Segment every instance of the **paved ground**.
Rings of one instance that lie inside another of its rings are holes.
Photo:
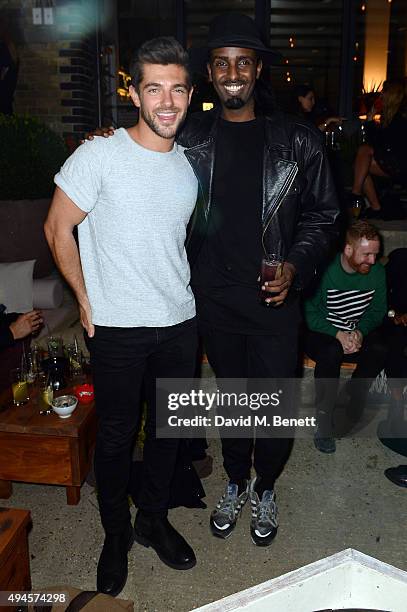
[[[406,460],[386,449],[376,439],[348,440],[339,441],[336,455],[325,456],[317,452],[309,440],[298,440],[285,471],[279,480],[277,490],[280,512],[280,530],[273,545],[265,549],[254,547],[249,536],[249,507],[245,508],[234,535],[226,542],[213,538],[208,531],[209,513],[225,484],[218,441],[211,441],[210,451],[214,458],[214,472],[205,482],[207,510],[171,510],[171,521],[186,537],[196,551],[198,562],[193,570],[181,572],[169,569],[158,560],[153,551],[135,544],[130,554],[129,578],[122,595],[135,601],[135,611],[183,612],[277,576],[349,547],[354,548],[407,571],[407,536],[406,532],[407,490],[393,486],[383,475],[384,468]],[[67,583],[86,589],[94,589],[97,559],[103,538],[93,489],[85,484],[78,507],[66,506],[64,488],[37,485],[15,484],[13,498],[1,501],[2,505],[31,509],[33,526],[29,539],[33,587]]]
[[[392,485],[382,474],[387,466],[407,463],[407,459],[388,450],[373,437],[369,439],[353,439],[339,440],[336,454],[327,456],[317,452],[310,440],[296,440],[293,452],[276,488],[280,513],[280,526],[277,538],[270,547],[261,550],[252,544],[249,533],[250,511],[246,506],[234,534],[225,542],[212,537],[208,528],[209,514],[226,484],[218,440],[211,440],[209,453],[214,456],[214,472],[204,483],[208,508],[204,510],[175,509],[170,512],[170,519],[195,549],[198,561],[194,569],[184,572],[172,570],[161,563],[153,551],[135,544],[129,556],[129,579],[121,596],[134,600],[136,612],[187,612],[197,607],[285,573],[349,547],[356,549],[407,571],[407,490]],[[33,587],[37,588],[64,583],[87,589],[95,589],[96,564],[103,540],[94,490],[85,483],[82,490],[79,506],[66,506],[65,489],[58,487],[15,483],[12,499],[0,501],[3,506],[26,508],[31,510],[33,525],[29,538]],[[66,341],[71,341],[75,332],[82,343],[81,328],[77,325],[64,334]],[[207,367],[203,375],[210,377],[211,373]],[[309,370],[305,376],[313,376]]]

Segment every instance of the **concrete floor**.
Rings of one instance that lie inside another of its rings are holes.
[[[204,481],[206,510],[177,509],[170,511],[170,519],[194,548],[198,561],[195,568],[184,572],[172,570],[163,564],[153,551],[135,543],[129,555],[129,578],[121,596],[135,601],[135,612],[185,612],[275,577],[350,547],[407,571],[407,534],[405,529],[407,510],[407,490],[394,486],[382,474],[386,467],[407,463],[407,459],[387,449],[375,438],[338,440],[336,454],[324,455],[316,451],[311,440],[297,440],[288,463],[276,486],[280,516],[280,525],[277,538],[269,548],[261,549],[252,544],[249,533],[250,507],[246,506],[235,530],[229,540],[223,541],[211,536],[208,526],[210,513],[226,484],[218,440],[211,440],[209,452],[214,458],[213,474]],[[67,506],[63,487],[14,483],[12,498],[0,501],[1,506],[24,508],[31,510],[32,522],[29,540],[33,589],[66,583],[83,589],[95,589],[97,561],[103,541],[103,533],[99,521],[95,492],[88,484],[83,484],[79,506]],[[82,331],[79,323],[61,334],[66,342],[71,342],[75,333],[83,347]],[[202,375],[211,377],[211,370],[206,366]],[[309,371],[305,375],[309,380],[313,373]]]
[[[185,536],[196,552],[198,563],[194,569],[184,572],[172,570],[161,563],[153,551],[135,544],[129,555],[129,578],[121,596],[135,601],[135,612],[186,612],[202,605],[285,573],[349,547],[356,549],[407,571],[407,534],[405,529],[407,508],[407,490],[392,485],[382,474],[386,467],[407,461],[384,447],[375,439],[345,439],[339,441],[336,454],[326,456],[316,451],[311,440],[296,440],[293,453],[276,487],[280,513],[280,526],[277,538],[270,547],[263,549],[253,546],[249,534],[250,510],[246,507],[235,531],[227,542],[211,537],[208,527],[209,515],[226,483],[222,466],[219,441],[211,439],[209,452],[214,456],[214,472],[204,482],[208,510],[191,510],[179,508],[170,512],[170,520]],[[94,589],[97,561],[104,536],[99,522],[95,493],[88,484],[83,484],[81,500],[78,506],[66,506],[64,489],[60,487],[15,483],[13,496],[8,500],[1,500],[1,505],[30,509],[33,525],[29,538],[33,588],[40,588],[60,584],[70,584],[83,589]]]

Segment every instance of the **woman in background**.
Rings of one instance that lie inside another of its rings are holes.
[[[372,176],[387,177],[397,181],[405,182],[405,175],[407,171],[407,151],[406,147],[407,133],[407,105],[404,80],[393,80],[384,82],[382,94],[383,108],[379,127],[373,120],[374,114],[373,107],[367,116],[366,131],[368,143],[360,145],[357,152],[354,170],[354,180],[352,189],[351,206],[358,206],[363,210],[365,206],[364,195],[368,200],[371,207],[361,214],[366,218],[382,218],[382,209],[373,180]]]
[[[330,131],[342,122],[342,117],[333,116],[326,108],[317,110],[315,93],[314,89],[308,85],[304,84],[296,87],[294,97],[294,113],[310,121],[323,132]]]

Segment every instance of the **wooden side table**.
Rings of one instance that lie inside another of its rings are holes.
[[[27,532],[28,525],[30,524],[30,514],[28,511],[19,509],[9,509],[0,507],[0,590],[18,591],[31,590],[31,582]]]
[[[84,405],[79,404],[73,414],[68,419],[62,419],[55,414],[41,416],[35,399],[22,406],[18,407],[10,404],[10,394],[6,392],[0,396],[0,497],[10,497],[12,490],[11,481],[61,485],[66,487],[67,504],[76,505],[80,499],[80,488],[90,468],[91,459],[96,437],[96,413],[94,404]]]

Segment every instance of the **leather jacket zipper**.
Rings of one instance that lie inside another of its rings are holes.
[[[292,185],[296,176],[298,172],[298,166],[296,162],[286,180],[286,183],[281,191],[275,208],[266,225],[263,230],[262,237],[262,245],[264,253],[267,254],[267,251],[265,247],[264,241],[264,237],[267,230],[272,220],[277,213],[284,199]]]

